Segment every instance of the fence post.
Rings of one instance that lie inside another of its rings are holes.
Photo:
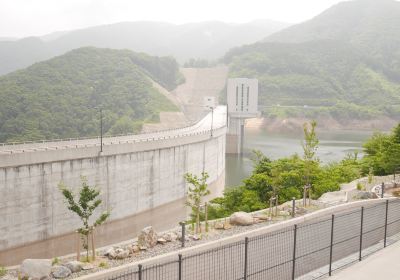
[[[248,260],[248,237],[245,237],[245,247],[244,264],[244,278],[242,279],[247,280],[247,276]]]
[[[363,233],[363,225],[364,211],[364,207],[361,207],[361,218],[360,235],[360,240],[359,257],[359,261],[363,260],[362,259],[362,249]]]
[[[382,182],[381,187],[381,198],[385,197],[384,196],[385,189],[385,185],[384,182]]]
[[[293,252],[292,269],[292,280],[296,279],[295,278],[295,274],[296,258],[296,250],[297,234],[297,224],[295,224],[294,227],[294,235]]]
[[[386,200],[386,206],[385,221],[384,236],[384,248],[386,247],[387,243],[387,234],[388,218],[388,212],[389,200]]]
[[[184,222],[180,222],[181,228],[181,247],[185,247],[185,235],[186,223]]]
[[[182,255],[180,254],[179,253],[178,258],[179,269],[178,272],[178,280],[182,280]]]
[[[139,271],[138,269],[138,280],[142,280],[142,266],[140,263],[138,266]]]
[[[335,215],[333,213],[331,220],[331,225],[330,248],[330,252],[329,269],[329,276],[331,276],[332,272],[332,266],[333,250],[333,241],[334,235],[333,237],[334,231],[334,219]]]

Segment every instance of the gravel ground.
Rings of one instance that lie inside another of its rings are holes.
[[[131,255],[127,258],[120,260],[111,260],[103,256],[106,250],[98,250],[96,260],[94,263],[94,268],[89,270],[83,270],[77,273],[74,273],[66,279],[71,279],[103,270],[113,267],[121,266],[122,265],[135,262],[182,249],[180,241],[174,241],[172,242],[168,242],[163,245],[159,244],[154,247]],[[186,248],[216,240],[260,228],[291,218],[289,217],[279,217],[272,221],[264,221],[248,226],[232,226],[232,228],[227,230],[219,230],[211,229],[209,233],[202,235],[200,240],[192,240],[192,239],[185,241],[185,248]],[[0,278],[2,280],[17,279],[17,270],[9,270],[6,276]],[[60,262],[61,264],[76,259],[73,257],[68,258],[63,258]],[[308,213],[318,210],[318,207],[312,207],[307,210]],[[98,266],[101,262],[106,263],[107,267],[100,267]],[[188,230],[187,237],[191,234]],[[129,245],[124,246],[117,246],[123,248]],[[106,247],[111,249],[112,246]],[[174,232],[178,230],[170,230]],[[211,220],[210,224],[212,224]]]

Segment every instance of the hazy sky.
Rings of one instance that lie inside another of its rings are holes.
[[[18,37],[47,34],[54,31],[76,29],[96,25],[125,21],[135,21],[142,20],[161,21],[177,23],[195,22],[209,20],[218,20],[228,22],[245,22],[257,19],[270,19],[293,23],[301,22],[312,17],[341,0],[0,0],[0,37]]]

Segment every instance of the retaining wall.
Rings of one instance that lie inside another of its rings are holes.
[[[58,188],[58,184],[62,182],[76,191],[81,184],[80,176],[87,177],[89,184],[94,184],[100,189],[103,202],[100,211],[111,210],[110,222],[99,229],[96,244],[100,246],[132,238],[143,226],[152,225],[158,230],[166,229],[185,217],[184,202],[188,187],[183,177],[186,172],[198,174],[205,170],[210,175],[209,182],[213,196],[221,194],[225,183],[225,140],[226,127],[215,129],[212,138],[207,131],[174,138],[135,143],[115,144],[104,146],[103,152],[99,154],[99,147],[94,146],[59,150],[49,150],[0,155],[0,265],[12,265],[28,257],[51,257],[73,252],[75,248],[72,231],[80,226],[80,220],[66,208],[65,202]]]

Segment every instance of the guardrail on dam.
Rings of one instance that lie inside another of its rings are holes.
[[[188,172],[196,174],[206,171],[210,174],[209,183],[213,196],[220,194],[225,186],[226,107],[220,106],[215,109],[213,119],[210,113],[194,126],[154,133],[104,138],[101,154],[99,139],[68,140],[0,146],[0,264],[5,265],[13,265],[26,258],[48,258],[73,252],[75,248],[75,236],[72,232],[80,226],[80,220],[67,209],[58,185],[61,181],[77,190],[81,183],[80,176],[86,176],[90,184],[100,187],[103,204],[99,211],[111,210],[110,221],[98,229],[96,235],[97,247],[133,238],[145,226],[152,225],[158,230],[166,230],[184,218],[186,213],[184,204],[187,188],[183,175]]]

